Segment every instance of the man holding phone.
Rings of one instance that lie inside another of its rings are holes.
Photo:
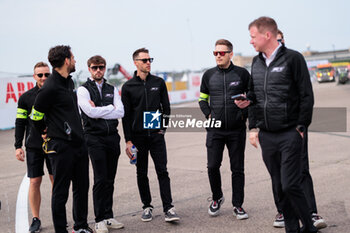
[[[221,120],[221,128],[207,128],[207,140],[206,138],[208,175],[212,193],[212,201],[209,207],[208,212],[210,216],[217,216],[224,201],[224,198],[221,185],[221,181],[220,168],[223,157],[224,146],[227,146],[229,153],[232,182],[232,196],[233,214],[238,219],[247,219],[248,215],[242,207],[244,196],[244,155],[246,135],[246,126],[247,112],[246,107],[251,103],[247,100],[238,102],[236,98],[243,98],[248,90],[248,84],[250,76],[247,70],[241,67],[235,66],[231,61],[233,54],[233,47],[231,42],[224,39],[216,40],[214,55],[216,60],[217,66],[206,71],[203,76],[200,91],[199,105],[203,113],[207,119]]]

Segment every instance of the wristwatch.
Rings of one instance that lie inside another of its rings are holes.
[[[298,125],[296,128],[298,131],[302,133],[305,132],[306,129],[305,126],[301,125]]]

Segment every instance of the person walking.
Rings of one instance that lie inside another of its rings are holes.
[[[246,136],[246,121],[248,114],[247,107],[249,103],[248,99],[238,103],[235,99],[237,95],[242,98],[247,94],[250,77],[249,72],[244,68],[234,65],[231,61],[233,54],[233,46],[231,42],[225,39],[216,40],[214,54],[216,60],[217,66],[206,71],[203,75],[200,90],[199,104],[202,112],[207,119],[221,120],[221,128],[207,128],[207,136],[206,140],[207,154],[207,164],[209,180],[212,193],[212,200],[208,210],[209,216],[218,216],[221,206],[225,201],[222,190],[220,169],[223,157],[223,152],[225,145],[227,146],[230,160],[230,164],[232,185],[232,195],[233,215],[240,220],[248,218],[248,215],[242,207],[244,199],[244,184],[245,180],[244,171],[244,156]]]
[[[142,48],[135,51],[132,56],[135,65],[137,69],[134,73],[133,78],[127,81],[122,88],[122,101],[124,105],[125,114],[123,120],[123,127],[126,144],[126,153],[131,160],[133,151],[131,151],[133,144],[137,149],[137,161],[136,165],[137,175],[137,182],[140,195],[143,206],[143,212],[140,220],[147,222],[153,219],[152,213],[153,209],[148,177],[148,153],[150,153],[154,163],[159,183],[160,192],[163,206],[163,211],[165,214],[165,221],[171,222],[180,220],[172,203],[172,199],[169,175],[167,169],[167,154],[164,136],[165,132],[165,127],[161,123],[161,118],[164,118],[166,126],[169,122],[170,106],[167,89],[164,80],[150,73],[152,59],[149,55],[149,50]],[[144,116],[146,114],[151,115],[150,124],[146,124]]]
[[[302,188],[305,193],[306,198],[311,209],[310,212],[314,226],[319,229],[327,227],[325,220],[318,214],[312,179],[309,169],[308,148],[308,128],[305,128],[301,160],[302,166],[302,175],[301,180]],[[272,186],[274,201],[277,209],[277,213],[274,221],[273,226],[277,228],[285,226],[281,200],[282,200],[282,194],[280,185],[278,182],[277,184],[273,182]],[[283,32],[280,30],[278,30],[277,35],[277,41],[285,46],[285,42]]]
[[[277,23],[270,17],[261,17],[249,23],[250,42],[259,54],[253,59],[251,73],[251,83],[248,98],[252,99],[253,103],[249,108],[249,141],[255,148],[260,141],[263,159],[273,182],[279,183],[283,194],[282,207],[285,223],[285,229],[286,233],[297,232],[318,232],[312,222],[307,201],[300,183],[301,177],[301,157],[302,145],[305,129],[311,123],[314,100],[312,87],[306,63],[302,55],[295,51],[288,49],[277,41]],[[299,220],[302,222],[304,228],[300,229]]]

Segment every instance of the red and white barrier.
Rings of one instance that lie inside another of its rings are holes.
[[[201,78],[203,74],[204,73],[191,73],[189,74],[188,75],[188,89],[186,90],[172,91],[168,92],[169,98],[171,104],[175,104],[184,102],[195,101],[199,99]]]
[[[25,92],[35,86],[35,80],[31,77],[14,77],[10,78],[0,78],[0,107],[1,111],[0,118],[0,129],[7,129],[15,127],[16,111],[19,97]],[[194,101],[198,100],[199,96],[202,73],[189,73],[188,76],[188,90],[171,91],[168,93],[170,102],[172,104]]]
[[[15,124],[16,114],[17,105],[19,97],[25,92],[35,86],[35,81],[32,77],[24,78],[12,77],[14,78],[0,78],[0,107],[1,111],[0,118],[0,129],[6,129],[13,128]]]

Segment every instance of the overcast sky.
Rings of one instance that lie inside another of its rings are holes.
[[[96,1],[82,0],[0,0],[0,72],[31,73],[35,63],[42,60],[47,62],[47,56],[49,48],[59,44],[66,44],[70,45],[77,61],[76,70],[87,70],[86,60],[90,57],[97,54],[101,55],[107,59],[107,67],[119,63],[129,71],[134,70],[131,55],[133,51],[141,47],[149,48],[151,57],[155,58],[152,68],[155,71],[168,71],[189,69],[196,70],[216,65],[212,53],[215,41],[220,38],[226,38],[234,44],[234,52],[244,55],[252,55],[257,54],[249,43],[248,23],[261,16],[269,16],[274,18],[285,35],[287,47],[300,51],[305,51],[308,45],[314,50],[320,51],[336,49],[348,49],[350,45],[350,0],[292,0],[288,1],[266,0],[246,0],[242,1],[226,0],[127,0],[100,0]]]

